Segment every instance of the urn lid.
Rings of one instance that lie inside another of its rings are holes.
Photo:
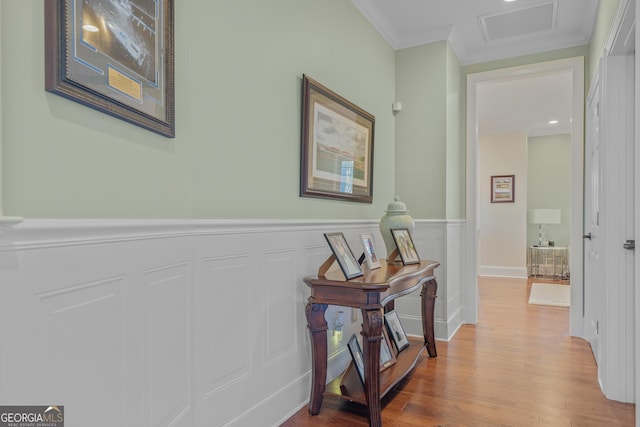
[[[408,213],[405,203],[401,202],[398,196],[395,196],[393,202],[389,203],[386,211],[387,213],[398,214],[404,214]]]

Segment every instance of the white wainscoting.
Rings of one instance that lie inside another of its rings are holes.
[[[64,404],[68,426],[255,426],[278,425],[308,402],[310,382],[310,352],[304,308],[309,292],[301,278],[314,273],[330,252],[321,233],[341,230],[356,253],[361,251],[359,233],[373,231],[380,256],[387,256],[375,221],[230,221],[100,220],[26,220],[18,225],[0,228],[0,404]],[[420,256],[443,263],[435,272],[439,284],[436,314],[436,338],[448,340],[460,325],[464,226],[463,222],[417,221],[414,237]],[[328,380],[338,375],[351,360],[344,346],[351,334],[360,332],[361,314],[342,307],[329,307],[326,316],[329,326],[329,355]],[[421,336],[418,294],[401,298],[396,307],[408,333]],[[336,319],[344,319],[345,326],[336,330]]]
[[[413,236],[414,242],[421,258],[430,259],[439,261],[441,265],[436,271],[436,277],[438,284],[437,297],[435,307],[435,335],[438,340],[450,340],[462,324],[461,313],[463,308],[461,288],[465,270],[464,231],[464,221],[452,221],[416,220]],[[420,299],[419,291],[399,299],[396,303],[396,307],[403,325],[409,335],[422,336]]]

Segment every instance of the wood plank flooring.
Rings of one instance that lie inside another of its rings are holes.
[[[385,427],[470,426],[635,426],[635,406],[607,400],[601,392],[597,382],[597,370],[588,342],[569,336],[569,309],[560,307],[527,305],[530,286],[526,279],[481,278],[479,284],[479,321],[477,325],[464,325],[450,342],[437,342],[438,358],[429,359],[426,355],[420,359],[411,375],[383,400],[382,420]],[[368,426],[368,421],[364,407],[326,396],[319,415],[310,416],[305,406],[282,426]]]

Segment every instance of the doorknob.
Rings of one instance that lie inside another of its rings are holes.
[[[635,240],[627,240],[626,243],[623,244],[623,247],[624,249],[633,250],[635,249]]]
[[[592,236],[590,232],[587,234],[583,235],[583,238],[591,240],[592,238]]]

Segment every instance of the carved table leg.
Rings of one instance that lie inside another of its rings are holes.
[[[424,282],[423,281],[421,294],[423,333],[426,347],[430,357],[437,357],[434,329],[434,310],[437,288],[437,283],[435,279],[431,279]]]
[[[327,304],[314,304],[310,297],[305,309],[311,342],[312,358],[312,382],[309,406],[308,410],[311,415],[318,414],[322,403],[326,380],[327,368],[327,323],[324,316],[327,309]]]
[[[363,341],[363,355],[365,362],[365,393],[369,415],[369,424],[373,427],[382,426],[381,415],[380,386],[380,348],[382,337],[383,316],[380,310],[362,310],[363,318],[363,325],[362,329]]]

